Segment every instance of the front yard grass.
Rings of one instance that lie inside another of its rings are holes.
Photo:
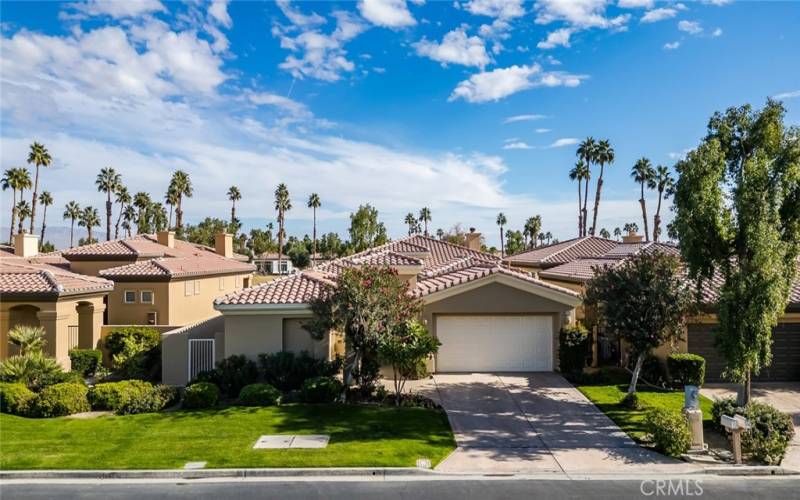
[[[626,394],[628,385],[579,386],[578,389],[623,430],[634,439],[641,442],[647,433],[644,425],[645,415],[648,409],[659,408],[680,412],[684,404],[684,393],[680,391],[662,391],[645,387],[639,387],[637,391],[639,400],[642,405],[642,410],[631,410],[620,404]],[[700,407],[703,412],[704,428],[709,428],[711,423],[711,413],[712,401],[700,395]]]
[[[209,468],[246,467],[323,467],[414,466],[417,459],[428,458],[434,466],[454,449],[455,443],[444,411],[419,408],[400,408],[353,405],[298,405],[261,408],[243,407],[190,411],[179,411],[123,416],[106,416],[93,419],[58,418],[46,419],[31,419],[2,414],[0,418],[0,469],[147,469],[181,468],[189,461],[206,461]],[[256,450],[251,448],[262,434],[329,434],[330,442],[326,449]]]

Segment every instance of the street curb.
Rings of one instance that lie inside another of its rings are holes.
[[[704,468],[701,474],[705,474],[723,476],[791,476],[800,475],[800,471],[794,469],[790,469],[778,466],[730,466],[726,467],[712,467]]]
[[[100,480],[115,479],[187,479],[232,478],[285,477],[289,478],[300,477],[344,476],[355,477],[371,477],[434,476],[438,474],[430,469],[408,467],[399,468],[264,468],[242,469],[205,469],[131,470],[39,470],[17,471],[0,471],[0,480],[70,479],[96,479]]]

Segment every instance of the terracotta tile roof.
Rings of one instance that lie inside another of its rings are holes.
[[[613,267],[617,266],[625,260],[619,259],[607,259],[600,258],[596,259],[581,259],[544,270],[539,273],[539,277],[560,280],[584,282],[594,277],[594,268]]]
[[[54,252],[39,253],[35,256],[26,258],[29,262],[47,264],[61,267],[67,270],[69,269],[69,261],[65,259],[59,251],[52,251]],[[17,258],[14,246],[2,244],[0,247],[0,257],[5,258]]]
[[[518,254],[506,257],[503,261],[512,264],[527,265],[545,267],[571,262],[577,259],[597,257],[621,244],[615,241],[596,237],[582,237],[532,249]]]
[[[177,257],[194,255],[200,252],[208,252],[217,255],[212,247],[185,241],[176,238],[172,248],[159,244],[156,234],[140,234],[130,238],[100,242],[93,244],[70,248],[61,253],[68,259],[95,258],[108,258],[108,260],[165,257]],[[248,260],[247,256],[239,254],[234,254],[232,260]]]
[[[0,293],[4,299],[16,295],[57,296],[97,292],[107,292],[113,290],[113,282],[104,279],[87,276],[70,272],[61,268],[32,260],[15,257],[2,257],[0,261]]]
[[[193,256],[150,259],[122,266],[102,270],[99,274],[104,277],[114,279],[129,279],[138,277],[159,278],[177,278],[193,276],[232,273],[248,273],[256,270],[253,265],[240,262],[232,259],[228,259],[212,254],[205,255],[201,253]]]
[[[321,287],[325,280],[304,272],[253,287],[230,293],[216,300],[215,305],[250,305],[257,304],[266,305],[289,304],[299,304],[306,303],[320,293]]]

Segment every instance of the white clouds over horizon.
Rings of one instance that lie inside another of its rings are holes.
[[[501,68],[472,75],[469,79],[460,82],[449,97],[449,102],[461,99],[471,103],[479,103],[497,101],[515,93],[537,87],[576,87],[587,77],[583,75],[577,75],[556,71],[543,71],[539,64],[531,65],[515,65],[505,68]]]

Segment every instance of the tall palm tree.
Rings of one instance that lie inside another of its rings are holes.
[[[90,206],[87,206],[82,210],[79,221],[79,226],[86,227],[87,229],[87,244],[90,244],[94,241],[93,236],[93,227],[100,227],[100,217],[97,209]]]
[[[316,215],[316,211],[321,205],[321,201],[319,195],[316,193],[312,193],[309,197],[307,204],[308,208],[312,208],[313,215],[312,240],[313,249],[312,247],[312,264],[316,264],[317,250],[317,234]]]
[[[148,212],[153,225],[155,231],[161,231],[167,228],[168,221],[167,218],[167,211],[161,203],[153,203],[149,208]]]
[[[544,233],[540,233],[539,236],[539,240],[541,245],[544,245],[545,243],[546,238],[546,234]]]
[[[601,228],[599,232],[599,236],[602,238],[606,239],[610,239],[611,234],[609,232],[606,228]]]
[[[100,173],[96,176],[95,184],[99,192],[103,192],[107,194],[106,207],[106,231],[107,241],[111,241],[111,224],[113,203],[112,202],[112,195],[118,188],[121,184],[121,176],[117,173],[113,167],[106,167],[101,169]]]
[[[594,236],[597,223],[598,214],[603,182],[604,168],[606,164],[611,165],[615,159],[615,151],[611,146],[609,141],[606,139],[600,141],[597,145],[595,160],[600,166],[600,174],[598,178],[593,214],[593,221],[589,235]]]
[[[37,142],[35,142],[30,146],[30,150],[27,162],[36,166],[31,205],[30,224],[30,228],[29,232],[33,234],[34,230],[36,210],[36,206],[38,197],[38,189],[39,171],[40,167],[47,167],[51,164],[52,159],[48,151],[44,145]]]
[[[119,203],[120,208],[118,218],[116,222],[115,227],[114,239],[119,239],[119,231],[124,212],[127,206],[129,206],[132,202],[132,198],[128,190],[124,185],[120,184],[115,192],[116,202]]]
[[[65,205],[65,209],[62,216],[64,220],[68,219],[71,221],[70,236],[70,248],[74,247],[74,229],[75,221],[79,218],[81,214],[81,210],[79,204],[74,201],[70,201]]]
[[[613,232],[613,233],[616,239],[619,240],[621,236],[622,232],[620,228],[616,226]]]
[[[188,173],[178,170],[173,175],[170,186],[174,189],[177,195],[176,211],[176,231],[180,237],[183,233],[183,218],[182,201],[184,196],[188,198],[192,197],[193,193],[193,188]]]
[[[542,221],[540,215],[536,215],[527,219],[524,226],[523,231],[526,238],[526,244],[528,244],[528,238],[530,242],[529,247],[535,247],[537,241],[538,235],[541,230]]]
[[[178,195],[176,190],[174,186],[170,184],[164,198],[165,204],[169,206],[168,228],[172,228],[172,222],[173,208],[177,203],[178,199]]]
[[[279,226],[278,233],[278,237],[279,241],[278,246],[278,272],[280,273],[282,269],[283,245],[285,234],[285,215],[292,207],[287,186],[283,183],[280,183],[275,191],[275,209],[278,213],[278,222]]]
[[[426,237],[429,236],[428,229],[428,222],[432,221],[431,212],[428,207],[423,207],[420,211],[419,217],[419,221],[423,223],[424,227],[424,234]]]
[[[9,243],[13,241],[13,233],[16,220],[17,192],[27,187],[30,188],[30,176],[27,169],[17,167],[5,170],[2,178],[0,182],[3,191],[11,189],[13,194],[12,200],[10,224]],[[20,200],[23,198],[21,194]]]
[[[658,200],[657,209],[654,217],[653,240],[657,242],[660,235],[660,228],[661,220],[660,213],[662,201],[664,199],[669,195],[674,187],[674,181],[667,166],[659,165],[656,169],[655,177],[652,180],[651,189],[656,189],[658,193]]]
[[[123,218],[122,227],[125,232],[127,238],[131,238],[131,231],[133,222],[137,219],[137,213],[135,207],[130,204],[128,204],[123,212]]]
[[[500,212],[497,217],[496,222],[500,229],[501,249],[501,258],[505,257],[504,242],[504,233],[503,228],[507,223],[507,219],[504,213]]]
[[[236,218],[236,202],[242,199],[241,193],[237,186],[231,186],[228,191],[227,194],[228,199],[232,202],[231,214],[231,218],[230,222],[231,226],[234,226]]]
[[[137,234],[141,232],[146,232],[148,228],[148,212],[152,202],[148,193],[144,192],[138,192],[134,195],[133,202],[133,206],[137,209],[135,221],[137,225]]]
[[[416,233],[417,221],[413,214],[414,213],[409,212],[405,217],[404,222],[408,227],[408,235],[411,236]]]
[[[648,225],[648,219],[647,215],[645,195],[644,196],[645,185],[650,186],[652,185],[655,172],[649,159],[642,157],[636,161],[631,171],[631,177],[636,182],[640,184],[640,197],[639,201],[642,212],[646,241],[650,240]]]
[[[439,240],[443,240],[444,238],[445,233],[443,229],[442,228],[438,228],[436,232],[437,237]]]
[[[591,170],[591,164],[596,161],[597,151],[597,144],[593,137],[590,136],[580,143],[576,151],[577,156],[584,164],[586,169]],[[585,177],[584,202],[581,215],[582,219],[581,237],[587,235],[587,225],[588,213],[587,209],[588,195],[588,189],[590,174],[589,172]]]
[[[48,191],[44,191],[40,194],[38,202],[42,204],[43,208],[42,220],[41,233],[39,245],[41,248],[45,241],[46,218],[47,212],[47,207],[53,204],[54,200],[50,192]]]
[[[588,186],[590,178],[590,170],[588,165],[583,159],[579,159],[569,173],[569,178],[574,181],[578,180],[578,223],[579,237],[585,236],[585,229],[586,211],[585,200],[582,206],[582,192],[581,187],[583,182],[585,182],[585,190],[588,194]]]
[[[19,223],[18,224],[18,234],[23,234],[25,230],[23,226],[24,221],[31,216],[32,212],[30,204],[25,200],[20,199],[16,206],[16,211]]]
[[[547,231],[545,234],[545,238],[548,245],[549,245],[552,239],[552,235],[550,231]]]

